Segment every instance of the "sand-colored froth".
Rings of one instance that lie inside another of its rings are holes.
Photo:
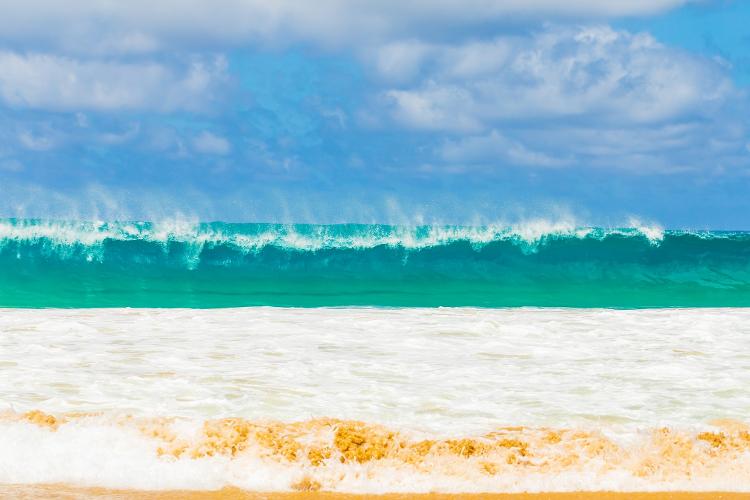
[[[196,475],[180,471],[205,469],[209,471],[226,470],[226,479],[216,479],[211,483],[186,483],[216,485],[233,484],[251,490],[274,490],[292,492],[370,492],[484,491],[501,492],[554,490],[558,491],[643,488],[649,490],[702,489],[721,487],[750,491],[750,427],[741,422],[722,420],[695,430],[663,427],[639,432],[632,440],[618,440],[602,429],[502,427],[481,435],[455,436],[424,435],[366,422],[328,418],[294,422],[262,421],[234,418],[193,421],[169,417],[152,418],[73,413],[53,415],[37,411],[0,414],[0,425],[22,425],[39,450],[26,448],[19,441],[5,451],[42,462],[57,436],[64,447],[80,441],[88,432],[118,440],[118,451],[107,454],[109,443],[98,436],[93,445],[102,448],[96,463],[120,460],[115,454],[128,455],[131,439],[138,454],[126,459],[146,461],[168,473]],[[132,472],[143,466],[123,461],[121,470],[114,469],[110,480],[98,470],[74,472],[79,477],[89,477],[84,484],[107,486],[122,484],[122,477],[133,477],[138,482],[145,473]],[[47,477],[43,467],[31,482],[60,482],[61,476]],[[161,488],[158,476],[147,483],[140,487]],[[49,466],[58,472],[67,465],[58,461]]]
[[[482,436],[441,439],[417,439],[379,425],[335,419],[318,419],[294,423],[258,422],[235,418],[205,421],[199,431],[189,436],[179,434],[173,427],[175,420],[170,418],[140,419],[122,417],[117,420],[117,425],[136,425],[143,434],[154,440],[156,455],[179,459],[198,459],[215,456],[235,457],[245,453],[255,453],[265,458],[284,463],[296,462],[318,468],[335,463],[350,463],[361,464],[376,461],[423,470],[438,467],[450,468],[452,463],[468,463],[484,474],[493,475],[512,469],[526,468],[538,472],[551,472],[582,466],[594,458],[614,464],[621,462],[627,453],[601,434],[576,430],[533,429],[521,427],[502,428]],[[750,447],[750,440],[744,441],[742,432],[737,435],[712,434],[710,439],[703,434],[697,436],[665,437],[671,432],[665,429],[655,432],[654,442],[658,444],[663,457],[686,457],[699,451],[702,439],[718,450],[729,452],[728,446],[743,450]],[[49,415],[39,411],[31,411],[16,417],[55,432],[60,426],[84,418],[78,415]],[[682,449],[675,449],[674,445],[680,445]]]
[[[605,491],[593,492],[494,494],[441,494],[437,493],[411,494],[359,495],[354,494],[323,492],[249,492],[234,488],[226,488],[216,491],[190,491],[186,490],[164,491],[112,490],[100,488],[77,488],[64,485],[0,485],[0,497],[28,500],[44,499],[65,500],[239,500],[375,500],[406,500],[410,499],[435,500],[619,500],[742,500],[750,498],[750,494],[726,492],[609,492]]]

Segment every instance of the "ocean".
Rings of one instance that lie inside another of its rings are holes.
[[[655,227],[598,228],[542,223],[513,226],[283,225],[277,224],[94,222],[5,219],[0,226],[0,484],[54,483],[129,489],[214,489],[229,485],[256,491],[323,490],[354,492],[463,492],[609,490],[750,490],[750,286],[750,233],[659,229]]]
[[[294,225],[203,223],[98,223],[9,219],[0,222],[0,307],[230,307],[253,306],[306,307],[337,306],[413,307],[599,307],[622,308],[665,307],[750,307],[750,232],[668,231],[650,227],[602,229],[540,223],[515,227],[347,225]]]

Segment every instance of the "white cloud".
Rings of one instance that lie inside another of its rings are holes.
[[[404,81],[418,76],[425,59],[434,54],[435,47],[427,43],[417,40],[406,40],[387,43],[377,47],[368,54],[369,63],[373,66],[380,76],[391,81]]]
[[[529,37],[502,37],[488,42],[453,45],[402,45],[397,60],[415,60],[422,70],[419,80],[385,91],[383,95],[392,105],[393,116],[402,123],[416,128],[474,131],[491,128],[499,122],[596,116],[600,121],[612,120],[631,123],[647,123],[673,119],[683,114],[707,111],[720,104],[731,94],[733,87],[724,69],[718,63],[662,46],[649,35],[615,31],[607,26],[578,29],[551,28]],[[386,67],[385,77],[393,76],[382,59],[378,67]],[[412,57],[404,55],[412,46],[415,53]],[[392,47],[385,47],[386,55],[392,51]]]
[[[427,81],[419,91],[408,91],[394,90],[388,91],[384,94],[393,100],[392,112],[396,119],[403,124],[416,128],[430,130],[467,131],[475,131],[483,128],[482,117],[475,114],[471,110],[477,108],[470,90],[459,85],[441,86],[432,81]]]
[[[731,131],[731,123],[713,123],[702,120],[661,123],[661,124],[629,126],[600,125],[595,122],[550,128],[541,128],[519,132],[519,138],[526,143],[541,146],[547,154],[558,155],[566,154],[575,159],[574,163],[598,168],[627,170],[640,173],[659,172],[673,172],[711,168],[722,162],[729,168],[739,167],[737,155],[742,139]]]
[[[195,60],[179,70],[154,62],[114,62],[95,60],[81,60],[47,54],[23,54],[7,51],[0,51],[0,98],[9,106],[20,108],[40,108],[50,110],[137,110],[144,109],[162,111],[204,109],[213,100],[215,89],[225,78],[226,62],[221,56],[211,60]]]
[[[607,26],[567,28],[550,26],[536,33],[446,44],[412,40],[392,42],[370,52],[367,58],[382,79],[384,88],[374,109],[404,127],[446,134],[434,150],[438,168],[462,173],[467,167],[478,168],[513,166],[551,167],[585,165],[593,167],[626,169],[639,172],[673,172],[713,167],[742,168],[747,126],[743,92],[735,87],[723,62],[664,46],[649,35],[615,30]]]
[[[746,134],[737,124],[737,116],[720,113],[721,118],[713,121],[702,119],[652,124],[601,124],[594,119],[585,122],[530,125],[518,127],[509,126],[502,130],[493,130],[487,133],[462,136],[444,140],[435,153],[445,171],[464,172],[468,169],[487,169],[509,167],[554,167],[585,166],[593,168],[626,170],[635,173],[670,173],[705,170],[722,171],[743,170],[747,168],[747,157],[745,149]]]
[[[540,22],[594,22],[613,17],[651,14],[684,4],[690,0],[467,0],[461,3],[450,0],[321,0],[314,2],[291,0],[223,0],[213,3],[200,0],[181,0],[113,2],[106,0],[30,0],[1,0],[0,45],[33,48],[38,52],[0,51],[0,102],[10,107],[73,112],[139,110],[163,112],[211,110],[228,80],[224,58],[174,59],[192,51],[223,50],[233,46],[309,43],[344,49],[360,57],[376,76],[382,90],[378,106],[353,112],[378,125],[393,120],[405,127],[437,132],[433,159],[461,170],[463,165],[505,165],[551,167],[581,164],[608,167],[640,166],[663,171],[710,160],[711,154],[745,155],[746,135],[736,136],[714,125],[719,112],[736,91],[723,64],[664,46],[648,35],[617,31],[608,27],[562,28]],[[125,129],[122,121],[120,132],[89,136],[108,145],[129,142],[137,136],[149,136],[153,148],[181,158],[193,152],[217,155],[229,154],[233,146],[224,138],[207,131],[191,137],[172,131]],[[18,134],[10,140],[32,150],[58,147],[60,139],[45,143],[39,128],[31,128],[36,134]],[[337,107],[320,107],[321,116],[345,129],[347,113]],[[544,27],[529,35],[508,35],[507,26]],[[78,114],[78,127],[89,128],[87,115]],[[148,55],[159,50],[168,57]]]
[[[104,35],[93,48],[95,52],[102,53],[141,54],[153,52],[160,48],[159,43],[154,36],[144,34],[136,31],[132,31],[121,35]]]
[[[231,149],[231,146],[228,140],[222,137],[216,135],[208,131],[203,131],[202,133],[196,136],[193,140],[193,148],[199,153],[219,155],[225,155],[229,153]]]
[[[511,139],[494,129],[489,134],[462,138],[458,140],[448,140],[440,148],[441,159],[451,164],[490,164],[494,166],[502,166],[506,164],[517,166],[556,167],[564,166],[570,163],[570,159],[555,157],[541,151],[532,150],[517,140]]]
[[[103,52],[141,52],[163,47],[188,44],[196,40],[203,44],[282,43],[309,42],[350,47],[351,43],[381,42],[416,34],[426,39],[459,32],[470,35],[476,27],[530,19],[599,18],[653,14],[685,4],[689,0],[466,0],[459,2],[447,0],[318,0],[314,2],[294,0],[224,0],[216,2],[201,0],[162,0],[158,2],[139,0],[117,2],[105,0],[4,0],[0,20],[0,40],[43,43],[68,51]]]
[[[409,79],[419,76],[424,70],[436,70],[450,78],[474,78],[500,70],[517,49],[518,38],[508,37],[500,37],[493,40],[478,41],[474,40],[456,44],[433,44],[418,40],[394,41],[373,48],[365,53],[365,58],[375,69],[379,75],[387,81],[407,83]]]
[[[117,145],[126,143],[134,139],[140,133],[140,125],[138,122],[133,124],[129,125],[125,131],[115,132],[110,131],[98,133],[95,138],[101,143],[108,145]]]
[[[22,146],[26,149],[34,151],[45,151],[53,148],[56,144],[55,139],[50,135],[36,135],[28,131],[23,131],[18,134],[18,139]]]

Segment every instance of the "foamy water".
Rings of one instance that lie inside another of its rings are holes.
[[[229,485],[262,490],[320,488],[347,491],[502,491],[593,489],[750,489],[750,433],[745,425],[750,403],[750,309],[599,310],[595,309],[336,309],[248,308],[208,310],[110,309],[0,311],[0,443],[0,483],[62,482],[83,485],[134,488],[213,488]]]

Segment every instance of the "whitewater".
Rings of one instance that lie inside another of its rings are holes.
[[[432,225],[211,223],[2,219],[0,223],[0,485],[52,484],[146,490],[239,488],[258,491],[323,490],[347,492],[500,492],[598,490],[750,490],[750,266],[750,232],[669,230],[640,224],[606,228],[540,221],[521,225],[447,226]]]
[[[660,309],[638,310],[507,308],[260,308],[228,309],[5,309],[0,315],[0,402],[0,483],[48,483],[146,489],[211,489],[229,485],[268,492],[314,487],[349,492],[637,490],[750,490],[750,427],[744,423],[750,407],[750,312],[745,309]]]

